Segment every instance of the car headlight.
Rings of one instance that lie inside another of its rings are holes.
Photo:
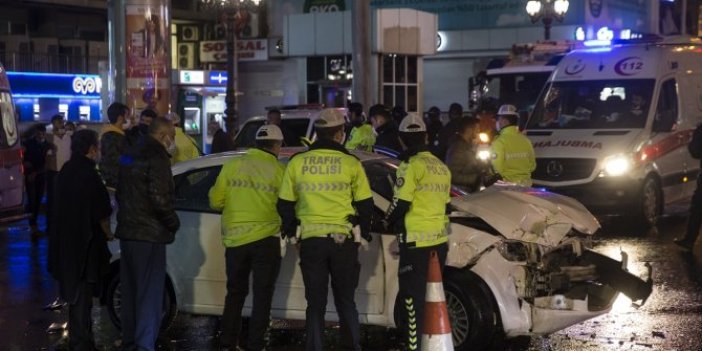
[[[627,155],[622,154],[618,154],[605,158],[603,167],[604,175],[611,176],[620,176],[627,173],[632,169],[633,165],[633,161],[631,157]]]
[[[477,153],[477,157],[479,160],[486,161],[491,158],[491,152],[488,150],[479,150]]]
[[[490,142],[490,138],[488,134],[489,133],[482,132],[478,134],[480,142],[486,144]]]

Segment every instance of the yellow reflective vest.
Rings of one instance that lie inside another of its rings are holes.
[[[365,123],[359,127],[355,127],[351,130],[349,140],[346,142],[345,147],[350,150],[361,150],[371,152],[373,151],[373,146],[375,143],[376,138],[374,130],[370,124]]]
[[[172,164],[196,158],[200,156],[199,150],[197,148],[195,142],[191,137],[184,133],[183,129],[179,127],[175,127],[175,136],[176,150],[171,159]]]
[[[536,167],[535,155],[532,144],[528,138],[518,131],[517,126],[508,126],[501,130],[498,137],[494,140],[491,146],[492,154],[492,165],[495,171],[500,174],[505,181],[511,182],[525,186],[531,186],[532,182],[531,178],[531,174]]]
[[[300,221],[301,239],[323,236],[336,233],[350,235],[352,227],[347,217],[356,213],[351,203],[368,199],[372,196],[368,180],[361,163],[356,157],[346,152],[329,148],[313,148],[319,141],[310,150],[297,154],[289,161],[283,177],[279,198],[287,201],[296,202],[295,210],[296,216]],[[339,148],[343,150],[340,144]]]
[[[273,153],[253,148],[248,150],[244,156],[235,158],[224,165],[214,185],[209,192],[210,208],[223,211],[221,219],[223,244],[227,247],[236,247],[266,238],[280,233],[281,220],[276,209],[277,196],[284,173],[284,167]]]
[[[428,151],[422,151],[411,157],[407,162],[402,162],[397,171],[397,178],[394,190],[394,197],[411,203],[410,208],[405,217],[404,221],[406,232],[406,243],[414,243],[416,247],[424,247],[437,245],[447,241],[447,234],[448,218],[446,214],[446,204],[450,201],[451,175],[449,169],[443,162]]]

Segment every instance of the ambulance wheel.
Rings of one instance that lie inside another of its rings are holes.
[[[663,201],[662,192],[659,181],[656,178],[648,176],[644,181],[640,192],[639,199],[640,201],[635,216],[643,226],[647,228],[654,227],[662,214],[663,208]]]
[[[444,271],[444,286],[447,306],[452,332],[454,346],[457,351],[473,350],[471,351],[490,350],[497,344],[503,341],[501,322],[495,300],[490,289],[480,277],[467,269],[458,269],[447,266]]]
[[[113,274],[108,285],[106,299],[106,303],[109,317],[114,326],[121,331],[121,316],[122,296],[119,270],[114,274]],[[164,308],[160,331],[163,332],[169,329],[175,320],[177,313],[177,307],[173,285],[168,277],[166,277],[163,304]]]

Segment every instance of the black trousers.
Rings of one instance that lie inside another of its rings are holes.
[[[696,240],[699,235],[700,229],[702,225],[702,174],[700,174],[697,179],[697,186],[695,191],[692,197],[690,206],[689,210],[689,214],[686,233],[684,241],[694,244]]]
[[[262,350],[265,346],[264,336],[270,321],[270,311],[275,284],[280,268],[281,257],[280,248],[280,237],[269,237],[264,239],[237,247],[227,248],[225,253],[227,280],[227,293],[221,325],[220,345],[224,347],[235,348],[238,342],[241,326],[241,314],[249,288],[249,277],[253,272],[253,306],[246,348],[248,350]]]
[[[33,177],[25,177],[27,196],[27,212],[29,212],[31,216],[29,220],[30,225],[35,226],[37,222],[38,215],[41,207],[41,201],[44,195],[46,183],[46,172],[39,172]]]
[[[396,327],[405,333],[406,347],[410,350],[421,350],[421,337],[423,329],[424,307],[427,279],[429,259],[432,251],[437,251],[441,270],[443,271],[448,249],[447,243],[433,246],[417,248],[404,245],[400,245],[400,255],[398,273],[399,284],[398,301],[400,302],[395,304],[395,308],[400,308],[400,324]]]
[[[69,304],[68,310],[69,318],[68,322],[69,342],[69,346],[70,350],[81,351],[90,351],[95,350],[94,337],[92,331],[92,320],[91,315],[93,298],[94,284],[86,282],[80,282],[79,284],[77,297],[73,303]]]
[[[351,350],[360,350],[360,328],[357,309],[354,298],[359,279],[360,267],[358,260],[358,245],[350,238],[338,245],[332,238],[322,238],[310,238],[302,240],[300,247],[300,263],[305,289],[305,295],[307,303],[306,316],[306,350],[313,351],[323,350],[323,337],[329,280],[331,275],[331,284],[334,300],[340,323],[341,343],[340,348]]]
[[[46,173],[46,199],[47,197],[46,206],[46,232],[50,233],[53,220],[52,216],[54,208],[55,194],[56,188],[56,184],[58,172],[49,170]]]
[[[120,240],[121,257],[120,262],[120,278],[122,298],[121,315],[123,350],[154,351],[163,315],[163,302],[165,281],[166,259],[166,249],[165,244],[137,241]]]

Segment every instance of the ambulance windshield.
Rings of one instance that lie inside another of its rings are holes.
[[[548,85],[538,100],[533,113],[527,125],[527,129],[625,129],[644,128],[648,114],[654,85],[654,79],[636,79],[634,80],[606,80],[553,82]]]

